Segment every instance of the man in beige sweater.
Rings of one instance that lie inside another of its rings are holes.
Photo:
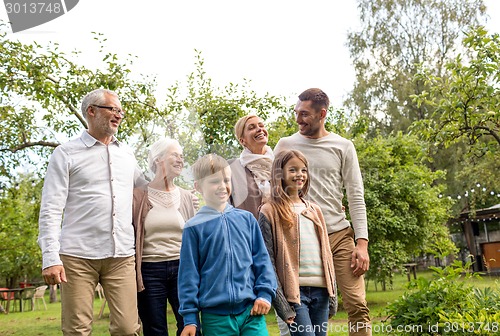
[[[309,197],[313,202],[319,205],[324,215],[329,235],[330,245],[333,256],[337,284],[342,295],[344,307],[349,315],[348,335],[371,335],[371,327],[368,307],[367,307],[363,274],[369,269],[368,241],[368,233],[363,183],[355,148],[352,142],[336,134],[328,132],[325,128],[325,121],[329,104],[329,98],[321,89],[313,88],[300,93],[295,109],[296,121],[299,127],[299,131],[291,136],[280,139],[274,150],[275,155],[286,149],[293,149],[301,151],[306,157],[309,162],[309,171],[311,178]],[[343,187],[346,191],[352,224],[348,221],[342,208]]]

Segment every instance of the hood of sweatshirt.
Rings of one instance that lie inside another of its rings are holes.
[[[203,223],[210,221],[215,218],[219,217],[223,214],[228,213],[234,210],[234,207],[228,203],[227,203],[223,211],[224,212],[219,212],[219,211],[213,208],[208,206],[204,206],[197,212],[195,216],[185,223],[185,228]]]

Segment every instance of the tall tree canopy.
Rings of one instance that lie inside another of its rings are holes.
[[[470,31],[463,40],[464,47],[466,48],[465,55],[461,54],[446,64],[446,76],[433,75],[432,70],[425,66],[422,72],[416,76],[417,80],[422,81],[428,86],[429,90],[414,96],[418,106],[427,105],[433,108],[431,118],[420,123],[426,139],[433,142],[448,145],[465,140],[472,150],[482,154],[489,151],[500,152],[500,38],[498,33],[489,35],[483,27],[479,27]]]
[[[350,109],[357,110],[363,115],[370,116],[372,127],[386,132],[401,130],[405,131],[413,121],[427,118],[429,111],[423,106],[419,106],[410,99],[411,95],[420,93],[426,88],[423,82],[413,80],[418,64],[424,64],[437,75],[441,75],[445,61],[453,56],[463,28],[477,23],[486,10],[482,0],[461,1],[457,0],[444,1],[438,0],[358,0],[361,26],[359,30],[348,34],[348,45],[356,74],[354,88],[346,102]]]
[[[416,76],[417,80],[424,82],[429,89],[413,97],[418,106],[431,106],[431,115],[429,119],[423,120],[413,125],[413,129],[430,144],[429,148],[434,151],[440,148],[460,145],[463,149],[465,161],[460,163],[461,168],[456,174],[459,180],[467,182],[461,189],[469,190],[475,187],[477,183],[492,190],[500,190],[500,181],[497,177],[500,166],[498,156],[500,152],[500,38],[499,34],[490,34],[482,27],[478,27],[469,31],[463,40],[464,52],[446,63],[445,72],[442,76],[434,75],[432,70],[424,66]],[[481,207],[495,204],[499,201],[497,197],[488,197],[488,193],[475,192],[467,199]],[[465,196],[462,202],[466,200]]]
[[[86,122],[80,110],[80,102],[84,95],[93,89],[101,87],[115,90],[122,98],[122,104],[127,112],[127,120],[120,128],[119,139],[126,139],[136,132],[143,132],[147,134],[151,123],[158,111],[153,93],[155,86],[155,79],[133,80],[130,68],[132,60],[120,61],[116,54],[105,53],[103,48],[104,38],[98,34],[96,38],[101,45],[99,52],[102,58],[102,69],[91,70],[78,63],[79,51],[68,54],[62,52],[57,44],[42,46],[35,43],[26,44],[8,38],[4,23],[0,28],[0,122],[1,131],[0,136],[0,175],[7,176],[16,168],[25,164],[37,164],[40,160],[44,161],[58,144],[76,135],[86,128]]]

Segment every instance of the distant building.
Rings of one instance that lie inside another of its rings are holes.
[[[462,248],[462,259],[472,256],[474,262],[472,270],[477,271],[495,273],[500,273],[500,203],[488,208],[476,210],[474,214],[470,211],[462,212],[458,218],[451,220],[451,224],[460,225],[463,234],[454,234],[453,239],[458,246],[462,245],[468,250],[466,254]]]

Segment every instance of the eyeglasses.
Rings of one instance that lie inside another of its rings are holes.
[[[125,117],[125,113],[122,109],[115,107],[110,106],[106,106],[91,104],[91,106],[92,106],[108,110],[109,111],[110,111],[116,115],[121,115],[119,116],[123,118]]]
[[[183,154],[173,153],[170,155],[175,159],[180,160],[184,160],[184,156]]]

